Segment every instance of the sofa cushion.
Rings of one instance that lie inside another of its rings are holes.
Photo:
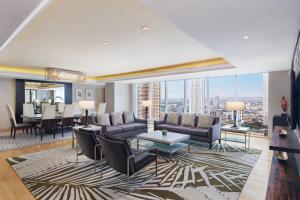
[[[169,112],[168,115],[166,124],[167,122],[167,124],[178,125],[179,115],[178,113],[174,112]]]
[[[194,127],[195,125],[195,114],[184,113],[182,116],[182,121],[181,125],[183,126]]]
[[[124,122],[125,124],[129,123],[133,123],[134,121],[134,114],[131,112],[124,112],[123,114],[124,118]]]
[[[183,133],[185,134],[197,136],[202,137],[208,137],[208,129],[203,128],[191,127],[181,127],[183,126],[177,128],[179,129],[177,130],[179,133]]]
[[[211,115],[199,115],[198,118],[198,123],[197,127],[202,128],[208,128],[213,125],[214,119],[215,117]]]
[[[117,127],[122,129],[123,132],[133,131],[136,130],[135,125],[134,123],[130,123],[128,124],[118,125]]]
[[[165,129],[172,132],[176,132],[176,131],[179,126],[178,125],[164,124],[159,124],[161,125],[157,125],[156,128],[160,130]]]
[[[107,127],[107,131],[106,131],[108,135],[111,134],[116,134],[124,132],[123,131],[123,129],[117,126],[109,126],[111,127]]]
[[[111,113],[112,124],[113,126],[122,125],[123,123],[123,121],[122,114],[119,112],[115,113]]]
[[[147,125],[142,123],[131,123],[135,126],[135,130],[146,129],[147,127]]]
[[[97,120],[99,125],[104,126],[111,126],[109,116],[109,114],[107,113],[101,115],[97,115]]]

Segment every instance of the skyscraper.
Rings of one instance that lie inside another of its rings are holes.
[[[205,104],[206,94],[205,96],[206,80],[204,79],[195,79],[191,80],[191,91],[190,96],[191,94],[189,108],[190,113],[205,113]]]

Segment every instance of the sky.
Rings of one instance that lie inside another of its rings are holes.
[[[237,80],[238,86],[237,93],[238,97],[259,97],[263,95],[263,74],[249,74],[247,75],[239,75]],[[223,97],[235,97],[235,76],[223,76],[221,77],[213,77],[209,78],[209,92],[210,97],[218,96]],[[179,80],[177,81],[168,81],[168,97],[179,98],[183,98],[184,90],[184,80]]]

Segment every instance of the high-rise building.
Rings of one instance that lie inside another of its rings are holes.
[[[149,110],[148,109],[148,114],[149,118],[154,119],[159,119],[160,116],[164,114],[160,112],[160,83],[158,82],[154,82],[156,83],[144,83],[138,84],[137,93],[137,101],[138,117],[145,118],[146,118],[147,114],[146,112],[146,108],[142,106],[142,102],[148,100],[152,101],[151,102],[151,106]]]
[[[189,112],[194,113],[205,113],[205,109],[206,95],[205,96],[206,80],[204,79],[193,79],[195,80],[191,80],[191,91],[190,96],[191,94],[189,108]]]

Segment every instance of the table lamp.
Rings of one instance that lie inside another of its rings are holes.
[[[226,105],[227,110],[232,111],[233,111],[233,115],[234,119],[233,118],[234,122],[234,126],[233,124],[232,128],[237,128],[237,123],[236,125],[237,117],[237,111],[242,110],[244,110],[245,106],[244,102],[240,102],[236,101],[234,102],[227,102]]]
[[[86,100],[82,101],[79,101],[79,105],[80,109],[85,110],[86,118],[86,122],[85,127],[88,127],[88,110],[96,108],[95,107],[95,101],[91,101]]]
[[[148,119],[148,110],[151,105],[151,101],[149,100],[144,100],[146,101],[142,101],[142,106],[145,107],[146,111],[146,119]]]

